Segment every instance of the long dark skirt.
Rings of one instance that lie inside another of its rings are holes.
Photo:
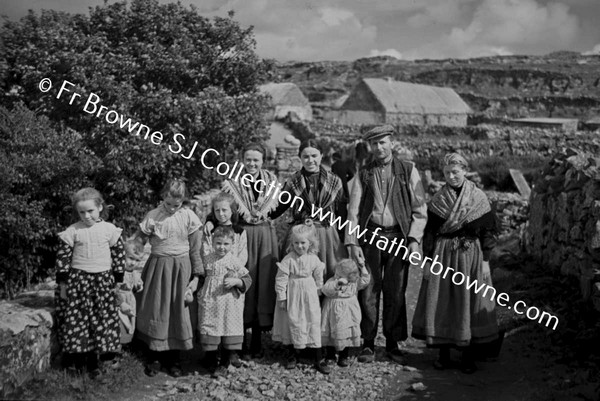
[[[111,271],[99,273],[90,273],[77,269],[70,269],[67,287],[67,300],[61,299],[57,288],[56,308],[55,312],[57,320],[59,342],[64,353],[80,353],[93,352],[100,353],[115,352],[120,349],[120,336],[118,314],[113,290],[114,286],[114,278]]]
[[[468,290],[466,281],[459,286],[452,282],[453,271],[449,271],[445,278],[443,278],[447,266],[470,277],[471,282],[476,279],[478,288],[483,283],[492,287],[491,278],[484,281],[482,269],[483,256],[480,246],[479,240],[468,241],[470,247],[456,249],[453,245],[454,239],[444,238],[437,238],[435,246],[434,255],[439,255],[439,262],[443,264],[443,271],[438,275],[425,271],[413,320],[413,337],[425,340],[429,346],[444,345],[466,346],[472,344],[490,342],[498,338],[498,328],[495,309],[495,302],[490,299],[491,290],[484,296],[485,287],[477,295],[473,289]],[[460,275],[456,276],[455,282],[460,282]],[[428,264],[425,268],[430,269]],[[436,272],[440,269],[435,267]]]
[[[275,292],[275,278],[277,269],[276,264],[279,259],[278,247],[276,233],[274,227],[267,223],[259,225],[242,225],[246,231],[248,243],[248,258],[247,269],[252,280],[252,284],[245,294],[244,323],[246,327],[251,327],[258,324],[259,326],[264,328],[271,327],[273,323],[273,317],[276,297]]]
[[[184,295],[191,276],[191,262],[187,253],[179,257],[150,255],[142,273],[142,279],[144,283],[144,287],[138,307],[136,334],[152,351],[183,350],[193,349],[193,334],[189,310],[185,303]]]

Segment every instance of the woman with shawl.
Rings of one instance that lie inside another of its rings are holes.
[[[250,357],[259,358],[263,356],[261,341],[261,331],[270,329],[273,323],[273,318],[275,303],[275,277],[277,270],[276,264],[279,259],[277,239],[275,229],[267,217],[269,213],[275,209],[278,203],[276,191],[271,190],[278,185],[276,176],[269,171],[262,169],[263,162],[267,152],[261,145],[251,144],[244,149],[243,156],[244,171],[252,176],[252,181],[244,180],[226,180],[223,184],[222,190],[232,195],[238,205],[239,219],[239,225],[246,231],[248,244],[248,260],[246,268],[249,272],[253,284],[245,294],[244,323],[245,327],[252,329],[251,343],[248,350],[246,338],[244,342],[243,356],[246,360]]]
[[[495,217],[485,194],[466,178],[467,162],[460,154],[452,153],[444,157],[444,174],[446,183],[439,192],[435,194],[428,206],[428,222],[425,230],[426,236],[434,236],[433,252],[424,253],[443,265],[444,274],[438,273],[440,267],[426,266],[413,321],[413,337],[425,340],[428,346],[440,348],[440,357],[433,365],[438,369],[451,368],[450,347],[456,347],[462,351],[461,370],[466,373],[473,373],[476,369],[474,361],[474,347],[478,344],[490,344],[499,339],[494,300],[482,291],[476,294],[473,287],[467,289],[467,283],[477,280],[476,287],[486,284],[492,286],[489,262],[489,256],[494,244],[493,235],[496,229]]]
[[[320,260],[325,263],[326,267],[324,274],[325,281],[334,275],[334,268],[338,261],[347,257],[346,250],[341,242],[335,227],[330,225],[331,221],[340,215],[341,208],[345,208],[346,204],[340,202],[344,197],[341,179],[337,175],[321,167],[322,153],[320,146],[313,140],[309,140],[302,143],[299,149],[299,156],[303,165],[302,169],[290,177],[283,189],[293,196],[303,200],[303,208],[293,207],[292,214],[293,219],[283,244],[283,249],[287,248],[291,227],[300,224],[306,224],[308,220],[312,220],[317,232],[319,247],[318,255]],[[279,217],[293,204],[298,204],[294,202],[286,204],[282,203],[269,215],[273,219]],[[311,216],[313,209],[322,208],[322,216],[331,213],[322,221]]]

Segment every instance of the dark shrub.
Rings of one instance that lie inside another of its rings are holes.
[[[39,278],[47,276],[47,270],[52,268],[56,233],[72,222],[70,207],[70,195],[80,188],[92,185],[91,179],[101,166],[101,161],[84,147],[80,135],[69,129],[57,131],[52,128],[47,118],[38,116],[18,103],[12,111],[0,106],[0,282],[4,283],[0,291],[0,297],[10,297],[20,289]]]

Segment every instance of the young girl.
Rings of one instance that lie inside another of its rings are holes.
[[[241,264],[233,252],[235,240],[235,231],[229,226],[218,226],[212,236],[213,252],[206,256],[204,262],[206,278],[198,296],[199,306],[199,324],[200,340],[203,348],[206,352],[206,360],[207,366],[215,376],[224,375],[230,363],[236,367],[240,367],[241,363],[236,351],[242,349],[242,345],[244,333],[243,316],[245,299],[244,294],[252,283],[248,270]],[[220,344],[223,352],[220,365],[217,368],[217,349]]]
[[[277,296],[277,306],[275,310],[273,330],[273,340],[290,346],[290,351],[286,364],[286,369],[292,369],[297,365],[298,349],[313,348],[315,369],[324,374],[330,374],[330,369],[322,358],[320,325],[321,315],[319,299],[319,293],[323,283],[323,274],[325,267],[316,254],[319,250],[314,226],[301,224],[292,227],[289,252],[278,265],[275,288]]]
[[[361,312],[356,293],[367,286],[370,281],[370,275],[363,263],[360,267],[360,276],[359,269],[354,261],[350,259],[342,259],[335,267],[335,275],[325,283],[321,291],[326,297],[323,303],[321,326],[322,344],[328,348],[328,355],[335,357],[335,353],[331,348],[335,348],[339,353],[338,366],[343,367],[348,366],[348,347],[359,347],[361,339],[360,323],[361,319]]]
[[[142,273],[144,286],[137,314],[137,336],[149,346],[149,351],[145,373],[150,376],[155,376],[159,368],[157,361],[174,377],[182,376],[179,351],[193,349],[193,334],[189,312],[185,303],[185,293],[189,286],[195,286],[197,279],[190,282],[191,278],[203,274],[202,262],[200,254],[201,235],[199,229],[202,224],[194,212],[181,206],[187,197],[185,184],[178,180],[169,180],[161,192],[163,200],[161,205],[147,214],[141,223],[138,232],[134,235],[143,245],[148,238],[151,245],[151,253]]]
[[[56,262],[58,293],[56,312],[59,330],[59,341],[65,356],[65,362],[79,372],[86,366],[92,377],[100,375],[98,354],[113,353],[119,351],[119,325],[114,293],[115,282],[123,281],[124,257],[123,243],[121,239],[121,229],[105,221],[100,217],[106,208],[101,194],[93,188],[85,188],[75,193],[72,199],[73,208],[80,221],[70,226],[64,231],[58,234],[60,241]]]
[[[232,228],[235,234],[232,250],[233,255],[237,257],[243,267],[248,262],[247,237],[245,230],[241,226],[237,225],[238,217],[238,208],[233,196],[225,192],[221,192],[212,199],[212,220],[216,222],[216,226],[228,226]],[[211,221],[207,221],[206,225],[204,229],[205,234],[202,243],[202,254],[203,258],[213,252],[213,245],[212,240],[215,227]]]

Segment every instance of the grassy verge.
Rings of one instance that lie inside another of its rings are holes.
[[[123,394],[144,376],[142,360],[135,354],[124,351],[119,368],[111,369],[105,369],[105,373],[97,379],[90,379],[87,374],[76,375],[70,374],[56,366],[43,373],[27,384],[17,396],[20,399],[60,401],[105,400],[120,398],[119,394]]]

